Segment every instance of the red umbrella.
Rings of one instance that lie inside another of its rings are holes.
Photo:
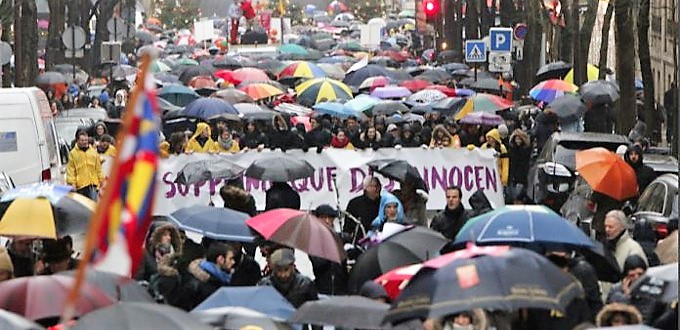
[[[402,62],[406,61],[407,58],[408,60],[408,54],[405,54],[401,52],[394,50],[387,50],[380,52],[380,55],[385,56],[386,56],[397,62]]]
[[[391,299],[396,299],[413,276],[423,267],[433,268],[437,269],[448,264],[454,260],[461,259],[467,259],[481,254],[486,255],[497,255],[509,250],[509,246],[486,246],[480,247],[473,245],[469,245],[468,248],[445,254],[439,257],[420,263],[397,268],[386,273],[378,277],[373,281],[384,287]]]
[[[211,77],[207,76],[199,76],[192,78],[189,83],[189,86],[195,89],[208,88],[212,88],[216,89],[217,87],[216,83],[215,82]]]
[[[441,85],[429,85],[431,86],[427,86],[426,89],[433,89],[441,91],[449,97],[453,97],[457,96],[456,90],[453,88],[447,86]]]
[[[399,85],[408,88],[410,91],[415,92],[426,88],[432,85],[432,83],[428,81],[420,79],[415,79],[411,80],[407,80],[400,83]]]
[[[17,278],[0,283],[0,308],[21,315],[30,320],[36,320],[60,316],[65,306],[68,294],[75,281],[72,277],[61,275],[54,275],[50,276],[37,276]],[[75,316],[80,316],[97,309],[115,303],[105,292],[88,283],[83,283],[75,307]]]
[[[215,78],[222,79],[225,81],[230,82],[234,79],[233,76],[233,71],[229,70],[221,69],[223,70],[219,70],[213,73],[213,75]]]
[[[249,68],[243,68],[235,70],[232,73],[231,81],[234,85],[238,85],[244,82],[255,81],[266,81],[270,80],[270,79],[266,72],[260,69],[248,67]]]
[[[340,239],[324,222],[307,212],[284,208],[267,211],[247,220],[246,224],[263,236],[267,240],[275,242],[304,251],[311,255],[323,258],[340,263],[345,257],[345,253]]]

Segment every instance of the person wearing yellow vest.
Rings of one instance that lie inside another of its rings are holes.
[[[69,154],[69,160],[67,166],[67,171],[66,176],[67,184],[73,186],[77,192],[96,201],[98,195],[99,189],[103,183],[104,179],[101,165],[101,161],[97,152],[94,148],[90,146],[88,133],[84,131],[78,131],[76,139],[76,145]]]
[[[186,152],[189,153],[197,152],[198,153],[214,153],[219,151],[215,142],[211,137],[211,129],[209,125],[205,123],[198,123],[195,132],[188,142],[186,148]]]
[[[502,185],[507,187],[509,175],[509,156],[506,147],[502,143],[500,132],[494,128],[487,132],[485,136],[487,141],[481,147],[482,149],[489,148],[496,150],[499,153],[497,161],[497,164],[500,174]]]

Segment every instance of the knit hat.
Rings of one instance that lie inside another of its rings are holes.
[[[625,275],[631,270],[633,270],[637,268],[641,268],[646,271],[648,267],[646,263],[643,258],[638,255],[634,254],[629,256],[625,259],[623,270],[623,274]]]
[[[4,247],[0,247],[0,271],[7,271],[11,273],[15,272],[14,271],[12,262],[8,252]]]

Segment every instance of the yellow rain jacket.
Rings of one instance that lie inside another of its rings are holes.
[[[209,153],[213,153],[218,152],[217,144],[215,142],[211,137],[211,129],[209,125],[205,123],[198,123],[197,126],[196,131],[193,135],[189,140],[186,147],[186,152]],[[208,135],[208,139],[202,147],[197,140],[197,139],[202,133],[207,131]]]
[[[499,147],[496,151],[498,151],[500,155],[498,156],[497,163],[500,174],[502,185],[507,187],[509,175],[509,156],[506,147],[502,144],[502,140],[498,129],[493,129],[487,132],[485,136],[487,140],[492,139],[496,141]],[[488,143],[484,143],[480,148],[492,148]]]
[[[103,183],[104,178],[101,166],[101,161],[97,152],[93,147],[89,147],[85,152],[76,146],[71,151],[69,155],[69,161],[67,165],[67,177],[66,175],[67,184],[79,189],[92,185],[99,187]]]

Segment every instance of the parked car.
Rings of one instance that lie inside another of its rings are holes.
[[[544,204],[557,212],[565,202],[572,188],[577,176],[575,168],[575,155],[576,151],[599,147],[603,147],[614,152],[621,145],[628,145],[629,141],[625,136],[619,135],[599,133],[576,133],[556,132],[547,141],[533,166],[529,169],[527,193],[529,198],[537,204]]]
[[[67,144],[72,145],[72,143],[75,139],[76,132],[80,129],[86,129],[91,135],[94,128],[95,121],[91,119],[87,118],[78,118],[58,117],[54,120],[54,124],[56,128],[58,138],[67,142]]]
[[[75,108],[62,111],[59,114],[56,118],[69,118],[80,119],[82,118],[87,119],[91,119],[96,122],[98,121],[107,119],[108,117],[106,110],[102,108]]]
[[[643,163],[648,166],[652,168],[657,175],[668,174],[678,174],[678,160],[674,157],[670,155],[656,154],[651,154],[645,153],[643,156]]]
[[[669,220],[674,218],[678,219],[678,181],[679,179],[677,174],[664,174],[655,179],[644,191],[641,195],[638,201],[636,210],[632,217],[633,221],[637,221],[644,220],[652,224],[658,239],[664,238],[668,233],[667,225]]]

